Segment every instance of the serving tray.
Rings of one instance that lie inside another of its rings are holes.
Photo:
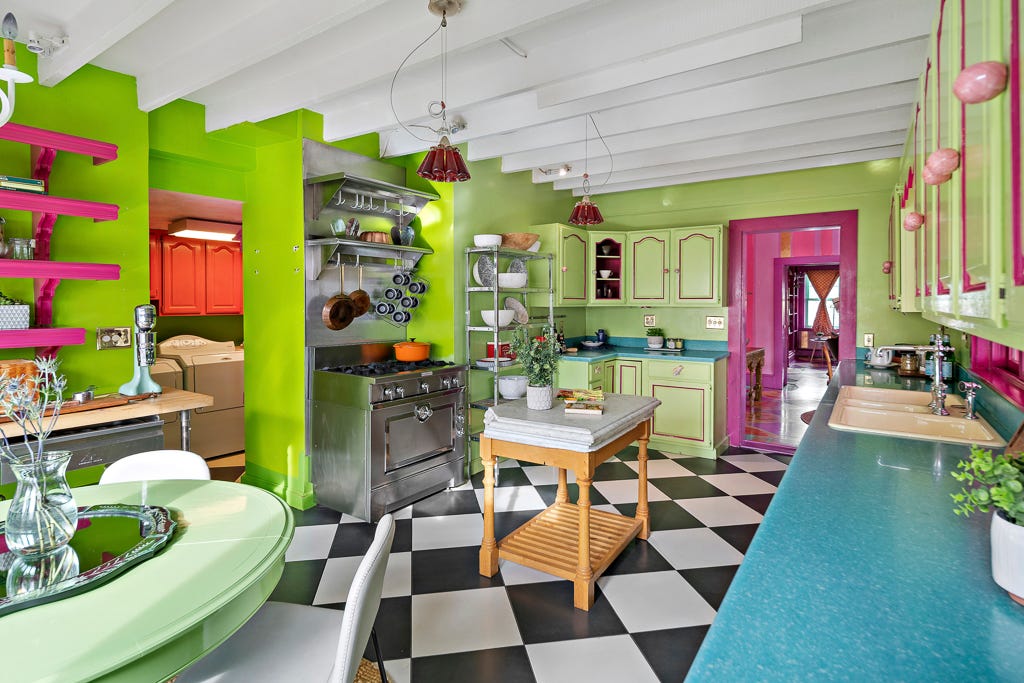
[[[0,617],[29,607],[54,601],[84,592],[102,584],[133,566],[150,558],[169,541],[177,525],[168,509],[162,507],[115,504],[105,504],[79,508],[78,528],[69,545],[45,557],[29,560],[18,556],[8,550],[4,533],[4,524],[0,521]]]

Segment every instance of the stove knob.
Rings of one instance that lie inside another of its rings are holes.
[[[394,391],[393,387],[389,386],[384,386],[382,393],[384,400],[392,400],[394,396]]]
[[[460,386],[460,381],[458,377],[453,377],[451,381],[452,386],[456,387],[456,388]]]
[[[404,398],[405,396],[405,390],[404,386],[399,385],[396,389],[397,397],[400,398]]]
[[[444,389],[450,389],[452,385],[452,381],[450,377],[446,377],[442,379],[442,385]]]
[[[419,387],[420,391],[423,393],[429,393],[430,390],[429,385],[427,381],[421,381]]]

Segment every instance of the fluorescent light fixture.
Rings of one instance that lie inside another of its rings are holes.
[[[169,234],[177,237],[215,241],[240,241],[242,224],[202,220],[200,219],[185,218],[176,220],[170,223],[168,230]]]

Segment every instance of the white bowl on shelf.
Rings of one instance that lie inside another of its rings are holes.
[[[500,246],[502,241],[502,236],[499,234],[478,234],[473,236],[474,245],[477,247],[493,247]]]
[[[526,287],[528,277],[527,273],[498,273],[498,286],[504,288],[522,288]]]
[[[540,250],[541,244],[539,240],[536,242],[527,249],[527,251],[533,252],[537,252]]]
[[[605,278],[606,279],[611,277],[612,271],[608,269],[604,269],[598,271],[601,278]]]
[[[498,384],[498,390],[501,397],[510,400],[519,399],[525,395],[527,386],[527,377],[523,375],[509,375],[499,377]]]
[[[512,310],[501,310],[497,311],[497,319],[493,310],[481,310],[481,316],[485,324],[490,327],[495,327],[495,321],[497,320],[497,326],[502,327],[509,325],[513,318],[515,312]]]

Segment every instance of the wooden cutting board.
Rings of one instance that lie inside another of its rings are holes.
[[[82,403],[74,401],[68,401],[64,403],[61,409],[61,415],[72,413],[124,405],[128,404],[131,399],[148,397],[149,394],[139,397],[127,397],[120,394],[110,394],[97,397],[89,401]],[[5,423],[13,421],[8,417],[0,414],[0,423]],[[47,414],[53,414],[51,409]]]

